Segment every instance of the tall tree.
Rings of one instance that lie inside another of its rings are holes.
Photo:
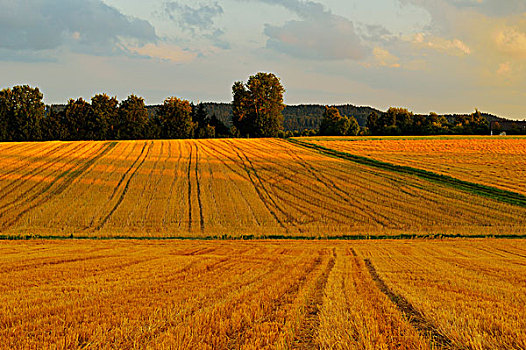
[[[227,137],[231,136],[231,134],[229,128],[218,118],[217,117],[214,113],[210,119],[209,125],[213,127],[215,132],[215,137]]]
[[[148,121],[148,112],[145,106],[144,99],[131,94],[128,98],[120,103],[115,131],[115,139],[123,139],[132,140],[144,138],[146,125]]]
[[[378,114],[374,111],[372,111],[368,116],[367,118],[366,125],[369,130],[371,134],[375,134],[378,132],[379,126],[379,118]]]
[[[38,88],[32,88],[27,85],[22,86],[15,86],[11,89],[4,89],[0,91],[0,128],[4,128],[0,132],[0,136],[4,136],[6,141],[40,140],[42,136],[41,133],[41,123],[45,115],[45,106],[42,101],[43,95]]]
[[[118,100],[114,97],[110,97],[106,94],[98,94],[92,97],[91,102],[92,113],[89,120],[89,135],[91,139],[100,140],[111,139],[115,137],[114,132],[118,117]]]
[[[278,77],[271,73],[259,73],[250,77],[245,85],[243,82],[235,82],[232,88],[233,98],[233,124],[242,136],[261,137],[274,137],[278,136],[279,131],[283,129],[283,121],[282,110],[284,109],[283,98],[284,89]]]
[[[202,103],[200,103],[196,106],[192,106],[192,120],[194,123],[195,130],[194,135],[195,138],[211,138],[215,137],[215,128],[210,123],[210,118],[207,111],[206,106]]]
[[[88,134],[89,134],[89,121],[91,117],[92,112],[90,103],[81,98],[76,99],[78,100],[70,99],[64,111],[64,124],[67,130],[68,134],[68,138],[71,140],[84,140],[91,139]]]
[[[189,101],[175,97],[168,97],[160,108],[158,114],[162,128],[161,133],[162,137],[171,139],[176,138],[176,139],[191,138],[194,126],[192,119],[192,107]]]

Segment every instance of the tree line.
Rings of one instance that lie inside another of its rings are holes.
[[[186,100],[175,97],[168,97],[155,113],[149,113],[143,98],[133,95],[120,102],[115,97],[111,97],[106,94],[97,94],[88,101],[81,98],[69,100],[63,108],[53,108],[42,103],[43,95],[38,89],[26,85],[0,90],[0,141],[82,140],[103,140],[112,139],[116,140],[194,138],[229,137],[231,132],[215,115],[209,116],[203,104],[195,105]]]
[[[70,99],[64,107],[46,106],[43,102],[43,94],[37,89],[26,85],[0,90],[0,141],[86,140],[99,140],[168,139],[230,137],[280,137],[326,135],[424,135],[447,134],[489,134],[488,119],[477,110],[472,115],[457,115],[452,119],[432,113],[428,115],[417,115],[403,108],[391,108],[384,113],[366,107],[342,106],[323,107],[312,105],[297,106],[295,113],[299,113],[303,110],[322,113],[318,128],[308,128],[295,132],[283,130],[283,94],[285,90],[278,77],[271,73],[258,73],[249,77],[247,82],[235,82],[232,87],[231,127],[227,127],[215,112],[224,114],[223,110],[212,104],[194,104],[186,100],[169,96],[162,105],[148,109],[143,98],[133,95],[122,101],[104,94],[97,94],[88,101],[81,98]],[[366,110],[371,113],[365,118],[363,114]],[[352,113],[357,114],[360,124]],[[214,112],[211,116],[210,109]]]

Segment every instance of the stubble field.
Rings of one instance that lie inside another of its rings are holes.
[[[231,349],[431,349],[522,349],[526,347],[526,240],[474,240],[324,242],[320,241],[213,241],[205,242],[177,241],[149,242],[132,240],[108,242],[89,240],[0,242],[0,336],[2,348],[142,348]]]
[[[267,139],[239,140],[214,140],[102,142],[63,142],[0,144],[0,234],[11,236],[29,235],[99,237],[123,236],[140,237],[234,237],[245,236],[328,237],[355,235],[440,234],[476,234],[492,235],[525,233],[526,207],[478,195],[414,176],[376,168],[325,155],[282,140]],[[331,142],[330,147],[346,147],[342,142]],[[519,154],[514,162],[522,160]]]
[[[500,137],[502,136],[484,137],[447,136],[449,137],[406,137],[360,138],[348,139],[344,138],[306,139],[305,140],[328,148],[395,164],[409,166],[455,177],[460,179],[479,183],[521,193],[526,195],[526,137],[519,136]]]

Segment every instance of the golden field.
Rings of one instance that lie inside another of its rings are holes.
[[[526,137],[519,136],[507,137],[496,136],[492,137],[453,137],[410,137],[356,138],[335,138],[305,139],[305,141],[321,145],[328,148],[395,164],[418,168],[454,177],[463,180],[496,187],[515,192],[526,194]]]
[[[0,242],[0,348],[87,348],[288,349],[432,349],[524,349],[526,345],[526,240],[473,240],[347,241],[111,241],[89,240]]]
[[[276,139],[178,140],[91,142],[0,143],[0,234],[7,236],[27,235],[93,237],[118,236],[141,237],[189,237],[290,236],[303,237],[316,236],[418,234],[524,234],[526,230],[526,208],[479,196],[412,176],[369,167],[329,156]],[[331,142],[329,147],[346,147],[360,144],[374,146],[378,141],[354,142]],[[521,166],[521,153],[505,160],[517,171]],[[479,166],[467,164],[468,173],[479,172]],[[430,164],[438,163],[436,156],[428,155]],[[468,141],[476,145],[483,144],[476,139]],[[493,167],[494,171],[504,173],[499,167]],[[514,148],[515,152],[521,152],[519,145]]]

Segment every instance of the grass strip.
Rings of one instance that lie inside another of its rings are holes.
[[[458,179],[448,175],[439,174],[429,171],[413,167],[398,165],[348,153],[334,150],[320,145],[294,139],[287,139],[287,141],[298,146],[314,150],[326,155],[351,161],[363,165],[402,174],[415,176],[428,181],[446,186],[477,195],[492,199],[509,204],[526,208],[526,196],[522,194],[485,185],[470,182]]]
[[[222,235],[215,235],[198,237],[186,236],[167,236],[163,237],[139,236],[103,236],[71,235],[62,236],[58,235],[0,235],[0,241],[50,240],[95,240],[110,241],[129,240],[152,241],[185,241],[189,240],[198,241],[223,240],[245,241],[260,240],[295,240],[318,241],[348,241],[371,240],[429,240],[454,239],[526,239],[526,234],[504,234],[500,235],[488,234],[474,234],[470,235],[458,234],[440,234],[408,234],[386,235],[345,235],[323,236],[262,235],[242,235],[238,236]]]

